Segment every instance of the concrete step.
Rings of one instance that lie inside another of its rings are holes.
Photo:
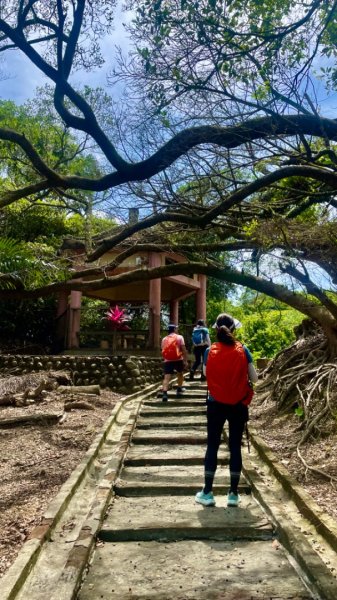
[[[206,397],[207,389],[206,387],[200,388],[201,387],[195,388],[191,388],[187,386],[184,385],[185,389],[182,393],[182,394],[188,398],[193,398],[201,399]],[[176,395],[177,391],[177,388],[173,388],[168,390],[168,394],[175,395]],[[162,390],[157,391],[157,396],[161,398],[162,394]]]
[[[240,508],[227,508],[225,495],[218,498],[218,506],[212,507],[204,507],[194,502],[194,494],[190,496],[164,497],[116,498],[106,518],[103,526],[99,534],[99,538],[105,541],[133,541],[138,540],[147,541],[154,540],[211,539],[271,539],[274,533],[273,527],[260,508],[251,496],[242,496]]]
[[[207,439],[206,434],[206,427],[203,432],[202,428],[192,427],[182,428],[179,432],[177,429],[171,428],[161,431],[157,429],[153,430],[136,430],[132,438],[132,443],[145,445],[152,444],[176,444],[183,445],[185,444],[202,445],[206,446]]]
[[[133,465],[137,465],[141,466],[146,464],[173,465],[179,465],[183,464],[190,465],[204,465],[205,447],[199,447],[195,445],[183,445],[177,444],[173,446],[165,443],[157,445],[153,444],[146,445],[136,444],[129,447],[124,464],[126,466]],[[218,455],[218,464],[228,464],[228,450],[225,444],[221,444]]]
[[[170,394],[169,392],[168,397],[168,401],[164,402],[160,399],[152,399],[144,402],[143,405],[145,407],[151,407],[155,408],[172,406],[176,408],[183,407],[205,407],[206,405],[205,399],[196,399],[194,396],[188,397],[185,394],[183,398],[177,399],[175,394]]]
[[[192,387],[187,384],[186,386],[184,383],[185,392],[184,390],[183,395],[189,398],[191,397],[198,398],[202,399],[206,397],[207,390],[207,386],[196,386]],[[177,391],[177,387],[168,390],[168,394],[171,395],[175,395]],[[161,398],[162,394],[162,390],[157,391],[157,396]]]
[[[79,593],[78,600],[128,600],[132,599],[155,600],[265,600],[269,599],[286,600],[312,600],[312,597],[288,561],[285,553],[281,547],[276,550],[271,541],[225,541],[193,541],[189,540],[169,543],[153,542],[126,542],[101,544],[97,547],[92,565]]]
[[[122,480],[129,483],[149,484],[158,485],[167,485],[171,486],[184,484],[189,485],[199,485],[203,483],[204,473],[203,465],[189,465],[182,464],[178,465],[157,465],[135,466],[125,466],[118,481]],[[227,465],[220,465],[217,469],[215,483],[219,483],[228,479],[229,472]],[[241,476],[241,481],[245,481],[245,477]]]
[[[206,406],[205,404],[199,407],[192,407],[186,406],[182,407],[172,406],[172,403],[162,403],[161,407],[155,408],[147,407],[143,407],[140,412],[140,417],[148,419],[148,420],[157,418],[156,417],[181,415],[182,416],[195,416],[206,415]]]
[[[193,496],[202,488],[203,482],[203,475],[193,481],[191,478],[184,483],[180,482],[147,482],[129,481],[122,479],[117,480],[113,488],[116,495],[126,497],[155,496]],[[216,494],[227,494],[229,487],[229,477],[224,477],[221,482],[215,483],[212,491]],[[239,494],[249,494],[251,490],[250,486],[243,482],[238,486]]]
[[[156,428],[160,429],[164,428],[168,429],[173,428],[178,429],[185,428],[185,429],[191,426],[200,428],[206,431],[207,422],[206,420],[206,416],[198,416],[198,417],[182,415],[170,416],[157,417],[154,421],[154,419],[146,419],[140,418],[137,422],[137,430],[152,429]]]

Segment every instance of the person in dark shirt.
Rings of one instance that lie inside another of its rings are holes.
[[[195,360],[190,371],[190,380],[193,380],[196,371],[200,365],[204,360],[204,356],[206,349],[210,346],[211,342],[210,340],[209,331],[205,324],[204,320],[197,320],[197,324],[194,328],[192,333],[193,351],[195,358]],[[206,379],[202,371],[201,377],[201,381],[204,381]]]

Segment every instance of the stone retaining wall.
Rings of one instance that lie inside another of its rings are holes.
[[[108,388],[118,393],[130,394],[139,390],[146,385],[159,382],[162,377],[162,359],[134,356],[117,356],[111,357],[103,356],[44,356],[0,355],[0,374],[20,375],[45,370],[62,370],[70,372],[74,385],[85,385],[98,384],[103,388]]]

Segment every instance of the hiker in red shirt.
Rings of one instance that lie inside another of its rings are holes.
[[[248,420],[248,406],[254,394],[250,382],[257,382],[257,374],[253,365],[253,359],[248,349],[234,338],[234,330],[242,325],[228,314],[224,313],[219,315],[215,324],[218,341],[205,351],[204,366],[209,391],[207,401],[207,448],[205,458],[205,482],[203,490],[196,494],[195,501],[205,506],[215,505],[215,500],[212,492],[213,482],[217,466],[217,456],[224,424],[228,420],[230,461],[229,465],[230,473],[230,487],[227,499],[227,506],[238,506],[240,499],[238,493],[238,487],[242,466],[241,444],[245,424]]]
[[[163,390],[162,401],[168,401],[168,388],[171,377],[174,372],[177,372],[178,385],[176,393],[176,397],[182,397],[184,389],[183,387],[184,377],[183,373],[185,368],[187,367],[187,353],[183,336],[176,333],[178,326],[171,323],[168,327],[168,335],[163,338],[161,346],[163,359],[164,359],[164,369]]]

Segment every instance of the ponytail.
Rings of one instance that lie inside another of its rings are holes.
[[[236,327],[234,318],[226,313],[221,313],[217,318],[215,325],[217,332],[217,340],[222,343],[230,346],[235,344],[235,339],[233,333]]]
[[[229,328],[224,325],[219,326],[221,327],[217,327],[217,340],[222,343],[228,345],[234,345],[235,343],[235,339],[232,333]]]

